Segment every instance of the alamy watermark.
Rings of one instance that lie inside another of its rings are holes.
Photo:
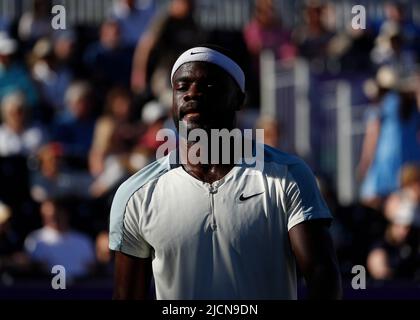
[[[366,10],[364,6],[362,5],[354,5],[351,10],[351,12],[354,16],[352,18],[351,25],[353,29],[357,30],[362,29],[366,29]]]
[[[51,27],[55,30],[62,30],[66,29],[66,9],[64,5],[54,5],[51,10],[51,12],[54,16],[52,18],[51,23]],[[362,29],[366,29],[366,10],[365,6],[358,4],[360,5],[353,5],[351,11],[353,15],[351,23],[351,27],[356,30]]]
[[[247,129],[241,130],[237,128],[231,130],[225,129],[210,129],[209,132],[203,129],[199,128],[188,130],[186,124],[180,120],[179,125],[178,136],[171,129],[163,129],[159,130],[156,136],[157,141],[163,142],[156,152],[156,158],[158,159],[164,156],[173,150],[178,149],[178,157],[171,158],[170,161],[175,161],[179,164],[224,164],[245,165],[250,166],[258,170],[263,170],[264,164],[264,129]]]
[[[51,287],[55,290],[62,290],[66,289],[66,270],[64,266],[60,265],[55,265],[52,267],[51,274],[55,274],[52,279],[51,282]]]
[[[55,30],[65,30],[66,28],[66,10],[64,6],[62,5],[54,5],[51,10],[51,13],[54,14],[54,15],[51,21],[51,27]]]
[[[352,277],[351,285],[354,290],[358,290],[362,289],[362,290],[366,289],[366,270],[364,266],[360,265],[356,265],[352,267],[351,273],[356,275]]]

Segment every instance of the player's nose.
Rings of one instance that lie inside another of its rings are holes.
[[[198,84],[194,82],[194,83],[191,84],[188,90],[184,96],[184,101],[198,100],[202,98],[204,94],[204,93],[202,89]]]

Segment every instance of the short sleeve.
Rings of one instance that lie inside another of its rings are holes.
[[[303,161],[299,161],[298,163],[289,165],[288,169],[285,193],[286,198],[285,202],[287,215],[287,226],[289,231],[294,226],[302,222],[317,219],[327,219],[331,220],[332,216],[321,194],[312,171]]]
[[[147,258],[151,256],[152,247],[150,245],[143,237],[140,230],[140,221],[142,213],[141,199],[138,195],[134,194],[129,197],[127,201],[123,200],[128,198],[121,194],[122,190],[118,190],[115,196],[112,204],[110,218],[110,225],[109,248],[112,250],[122,252],[126,254],[141,258]]]

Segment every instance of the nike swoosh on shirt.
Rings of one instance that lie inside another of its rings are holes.
[[[240,201],[244,201],[256,196],[257,196],[264,193],[264,191],[256,194],[254,194],[250,196],[244,197],[244,196],[242,193],[239,198]]]

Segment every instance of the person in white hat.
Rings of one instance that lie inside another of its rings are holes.
[[[25,69],[24,65],[17,61],[14,61],[13,56],[16,52],[18,47],[16,40],[8,36],[8,34],[4,32],[0,32],[0,100],[6,95],[13,91],[19,90],[25,93],[28,105],[32,107],[36,105],[38,97],[35,87],[31,80],[29,75]]]

